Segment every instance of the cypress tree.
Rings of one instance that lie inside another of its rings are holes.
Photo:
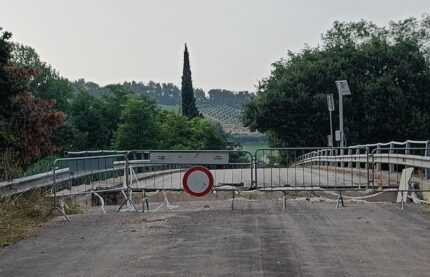
[[[186,43],[185,46],[183,68],[182,85],[181,89],[182,101],[182,114],[190,119],[199,116],[199,112],[197,108],[195,103],[194,90],[193,90],[191,74],[189,59],[189,55]]]

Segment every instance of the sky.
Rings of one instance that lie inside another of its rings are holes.
[[[397,21],[412,16],[417,17],[430,12],[430,1],[425,0],[246,0],[67,0],[0,0],[0,27],[13,33],[13,40],[35,48],[42,60],[52,65],[63,76],[72,80],[83,78],[103,85],[132,80],[146,82],[153,80],[157,82],[172,82],[180,87],[181,81],[184,43],[188,45],[194,87],[206,90],[217,88],[254,91],[258,80],[270,76],[271,64],[287,55],[288,50],[297,52],[307,44],[317,46],[321,41],[321,34],[331,27],[334,20],[347,21],[370,20],[379,25],[385,25],[392,20]]]

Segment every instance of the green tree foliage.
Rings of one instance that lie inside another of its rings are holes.
[[[189,59],[189,53],[186,45],[185,44],[183,68],[182,85],[181,91],[182,95],[182,114],[190,119],[194,117],[199,116],[199,112],[196,106],[193,87],[192,82],[190,66]]]
[[[16,165],[22,166],[28,164],[33,160],[44,155],[52,153],[55,149],[50,139],[53,131],[63,124],[64,114],[55,109],[55,100],[49,99],[42,99],[34,95],[31,91],[30,82],[38,77],[38,70],[31,64],[21,64],[16,62],[13,58],[13,53],[14,45],[9,41],[12,33],[4,32],[0,37],[0,136],[1,156],[6,156],[13,161],[11,163],[15,165],[13,171],[17,173]],[[7,178],[11,175],[7,172],[8,168],[4,168],[0,174],[0,178]]]
[[[261,81],[257,95],[247,102],[242,113],[242,121],[253,130],[268,133],[271,145],[284,146],[326,145],[326,137],[329,132],[329,120],[325,95],[333,92],[337,108],[337,93],[334,80],[347,79],[353,95],[344,98],[345,133],[349,144],[380,142],[395,140],[418,139],[428,139],[430,135],[430,77],[429,56],[430,20],[428,16],[418,20],[413,18],[398,22],[391,22],[388,27],[379,27],[369,22],[345,23],[335,22],[333,28],[323,35],[323,45],[315,48],[307,47],[298,53],[289,53],[288,57],[273,64],[273,69],[270,77]],[[336,116],[333,124],[338,124]]]
[[[85,149],[103,149],[110,145],[110,134],[109,129],[101,111],[103,108],[101,99],[95,97],[88,92],[80,89],[72,100],[70,113],[71,119],[71,127],[77,129],[80,134],[73,134],[72,137],[78,136],[85,140]]]
[[[115,132],[114,147],[116,149],[150,149],[157,148],[159,141],[160,128],[159,123],[159,108],[151,101],[144,97],[141,97],[137,99],[129,99],[123,106],[117,131]]]
[[[115,149],[181,149],[185,150],[198,149],[225,149],[230,146],[228,137],[219,126],[212,123],[200,117],[189,119],[177,113],[165,111],[161,111],[155,103],[145,97],[140,97],[136,99],[130,99],[123,105],[119,124],[114,139],[113,145]]]
[[[200,117],[196,117],[190,120],[181,115],[164,111],[161,117],[161,135],[159,147],[161,149],[181,149],[185,150],[198,149],[209,149],[213,150],[220,149],[225,149],[231,146],[226,133],[224,133],[220,126],[210,122]]]
[[[36,76],[29,82],[29,87],[33,94],[34,95],[42,99],[52,99],[56,101],[55,108],[65,112],[69,112],[69,101],[73,94],[73,85],[66,79],[61,77],[58,72],[46,63],[41,61],[39,56],[33,48],[17,43],[13,45],[13,50],[12,57],[14,62],[20,67],[29,67],[36,70]]]

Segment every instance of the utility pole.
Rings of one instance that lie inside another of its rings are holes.
[[[344,134],[343,113],[343,96],[351,95],[347,80],[337,80],[339,81],[335,81],[337,88],[339,96],[339,126],[340,142],[340,146],[341,148],[345,147],[344,138],[345,138]]]
[[[333,131],[332,116],[332,112],[335,110],[334,105],[333,94],[328,94],[327,97],[327,101],[329,113],[330,123],[330,133],[328,141],[328,145],[329,147],[333,147]]]

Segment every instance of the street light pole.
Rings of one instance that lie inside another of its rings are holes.
[[[330,144],[329,146],[333,147],[333,128],[332,124],[333,126],[332,121],[332,111],[329,112],[330,118]]]
[[[342,93],[339,93],[339,121],[340,139],[340,147],[343,148],[344,146],[344,134],[343,117],[343,97]]]
[[[334,110],[334,105],[333,94],[328,94],[327,97],[327,101],[329,113],[330,123],[330,134],[328,142],[328,146],[331,147],[333,147],[333,130],[332,117],[332,113],[335,109]]]

